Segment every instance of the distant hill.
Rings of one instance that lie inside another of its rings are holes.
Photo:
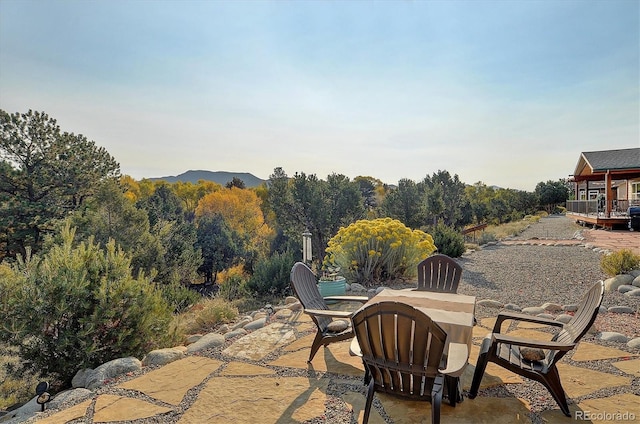
[[[259,178],[250,173],[244,173],[220,171],[190,170],[176,176],[169,176],[154,178],[149,178],[149,180],[156,181],[162,180],[169,183],[182,182],[186,182],[197,183],[199,180],[212,181],[224,186],[235,177],[243,181],[246,187],[250,188],[259,186],[266,181]]]

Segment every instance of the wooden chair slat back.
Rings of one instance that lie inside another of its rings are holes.
[[[417,265],[418,275],[418,283],[417,290],[440,292],[456,293],[462,273],[462,268],[454,259],[442,254],[435,254],[423,260]]]

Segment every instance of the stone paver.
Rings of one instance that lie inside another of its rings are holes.
[[[633,356],[637,356],[624,351],[614,348],[602,346],[587,342],[581,342],[576,349],[572,356],[572,360],[577,361],[586,361],[607,359],[628,357]]]
[[[170,411],[169,408],[158,406],[142,400],[135,399],[112,395],[100,395],[97,399],[95,405],[95,411],[93,421],[95,423],[104,423],[120,421],[131,421],[137,419],[152,417],[156,415],[165,413]]]
[[[202,381],[223,364],[217,360],[204,357],[191,356],[184,359],[176,361],[133,380],[124,383],[118,386],[119,388],[137,390],[146,394],[151,397],[173,405],[178,405],[181,401],[188,390],[202,383]]]
[[[207,423],[243,423],[252,424],[257,423],[300,422],[319,417],[324,414],[328,380],[299,377],[271,377],[261,376],[249,379],[245,378],[237,378],[215,377],[208,381],[204,389],[200,393],[197,400],[182,417],[178,422],[182,424],[192,423],[196,424]]]
[[[118,394],[102,394],[39,421],[43,423],[64,423],[75,420],[90,423],[127,422],[138,419],[162,420],[161,415],[174,414],[178,423],[280,423],[312,421],[326,422],[327,391],[330,384],[353,386],[360,381],[349,377],[363,377],[363,366],[360,358],[349,355],[349,341],[334,343],[320,349],[311,365],[306,362],[314,335],[304,332],[315,327],[306,315],[295,312],[281,314],[267,326],[239,338],[223,352],[223,359],[213,359],[202,356],[189,356],[170,363],[117,386]],[[561,361],[558,366],[564,388],[570,398],[577,399],[594,394],[606,387],[628,387],[632,376],[640,377],[640,358],[623,350],[583,341],[568,357],[577,363],[598,360],[613,360],[612,365],[625,374],[621,375],[596,371]],[[526,400],[510,397],[480,396],[472,400],[467,399],[453,408],[444,399],[441,410],[442,422],[487,423],[530,423],[529,406]],[[381,413],[392,417],[395,423],[429,423],[431,403],[410,401],[377,393],[370,419],[371,424],[385,423]],[[570,405],[573,414],[627,412],[640,419],[640,397],[629,392],[606,398],[586,399]],[[470,388],[482,338],[490,332],[496,319],[482,319],[474,329],[469,364],[460,378],[464,391]],[[480,389],[505,384],[521,384],[523,378],[489,362]],[[343,407],[352,412],[354,419],[361,423],[365,403],[364,386],[358,392],[349,387],[339,402],[332,402],[330,407]],[[520,324],[510,335],[549,341],[553,334],[541,331],[539,325]],[[280,367],[321,372],[317,377],[281,376],[277,371]],[[568,422],[557,408],[540,414],[546,422]],[[184,395],[196,386],[202,387],[193,403],[185,405]],[[260,360],[276,350],[281,355],[264,366],[250,362]],[[596,422],[616,422],[615,416],[613,420]]]
[[[570,410],[573,422],[614,423],[618,424],[624,422],[635,423],[640,420],[640,397],[629,393],[625,393],[620,395],[604,398],[583,400],[576,405],[574,404],[569,405]],[[540,415],[548,422],[553,423],[557,422],[560,423],[570,421],[558,410],[546,411]],[[590,416],[594,418],[585,418],[585,416]]]

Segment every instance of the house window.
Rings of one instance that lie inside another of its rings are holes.
[[[588,195],[589,200],[596,200],[597,197],[599,193],[599,190],[589,190]]]
[[[579,190],[579,196],[578,200],[586,200],[586,191],[584,190]]]
[[[631,199],[634,200],[639,200],[640,198],[640,182],[632,182],[631,185]]]

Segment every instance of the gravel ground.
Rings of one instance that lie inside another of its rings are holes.
[[[546,302],[553,302],[561,304],[576,303],[592,284],[606,278],[598,266],[602,254],[578,245],[561,246],[509,245],[498,243],[483,248],[459,259],[464,269],[458,293],[476,296],[478,300],[489,299],[516,304],[522,307],[539,306]],[[343,376],[333,377],[328,387],[327,409],[325,416],[308,423],[355,424],[347,404],[342,400],[343,394],[349,391],[357,391],[366,395],[361,379]],[[546,389],[541,384],[526,380],[525,383],[508,385],[480,391],[479,396],[489,396],[522,397],[530,402],[532,411],[529,417],[534,424],[544,423],[540,413],[548,409],[558,408]],[[579,237],[580,227],[567,218],[560,216],[550,216],[531,226],[514,239],[524,240],[535,239],[550,239],[567,240]],[[640,320],[638,315],[607,313],[597,319],[595,326],[598,331],[618,331],[630,337],[640,337]],[[137,420],[139,424],[177,422],[182,412],[194,402],[200,389],[206,384],[208,378],[201,385],[187,393],[177,412],[147,420]],[[570,403],[596,397],[600,398],[622,393],[633,393],[640,396],[640,378],[634,377],[629,387],[609,388],[578,398],[569,399]],[[564,363],[620,375],[624,374],[610,364],[616,360],[603,360],[579,363],[571,361],[571,352],[562,359]],[[629,306],[638,311],[640,300],[616,293],[606,293],[603,303],[605,307],[617,305]],[[298,375],[318,378],[324,374],[312,371],[276,367],[277,374],[284,376]],[[640,354],[640,349],[633,351],[625,346],[603,342],[595,339],[594,335],[588,333],[583,340]],[[117,393],[115,385],[149,371],[147,367],[140,372],[100,389],[100,393]],[[475,312],[479,321],[483,318],[496,316],[499,310],[478,306]],[[200,353],[213,358],[222,359],[222,348]],[[386,415],[381,408],[378,400],[374,398],[374,404],[387,423],[394,423],[393,418]],[[279,355],[275,352],[256,364],[264,366]]]

